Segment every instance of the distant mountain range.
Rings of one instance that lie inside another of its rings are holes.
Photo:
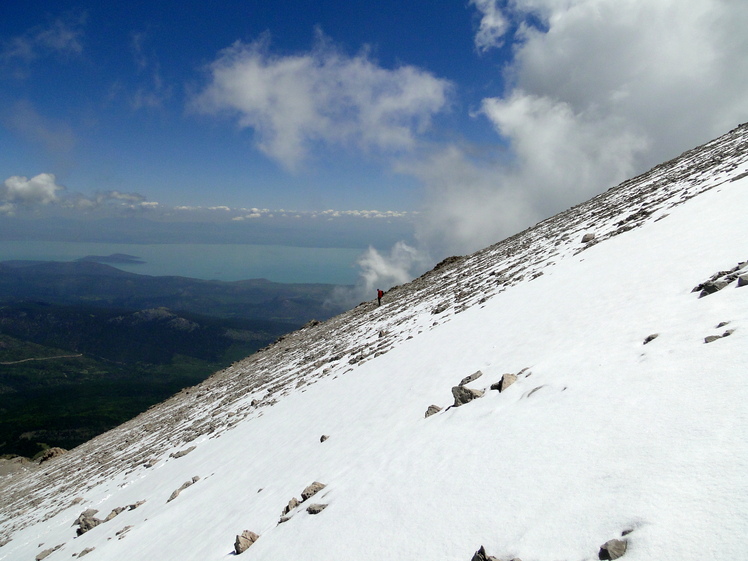
[[[164,307],[174,310],[227,318],[232,317],[256,320],[267,320],[302,325],[312,318],[323,320],[344,311],[344,306],[330,302],[336,285],[322,284],[286,284],[257,279],[230,282],[173,276],[150,276],[127,272],[100,262],[101,257],[91,256],[81,260],[69,262],[7,261],[0,262],[0,301],[16,301],[32,300],[65,305],[81,305],[136,310]],[[125,259],[133,256],[115,255],[105,259]]]
[[[0,261],[0,454],[34,455],[47,446],[73,447],[117,425],[176,392],[245,357],[313,319],[323,320],[343,310],[326,303],[335,287],[331,285],[280,284],[261,279],[234,282],[206,281],[182,277],[155,277],[125,272],[98,261],[133,263],[137,257],[119,254],[107,256],[90,256],[73,262]]]

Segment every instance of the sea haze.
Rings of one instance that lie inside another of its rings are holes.
[[[119,269],[135,273],[155,276],[172,275],[211,280],[231,281],[258,278],[264,278],[275,282],[292,283],[308,283],[353,284],[358,274],[354,263],[363,250],[355,248],[315,248],[274,245],[232,244],[127,244],[58,242],[0,241],[0,261],[16,260],[71,261],[91,256],[107,256],[113,254],[127,254],[138,258],[145,263],[106,263]]]

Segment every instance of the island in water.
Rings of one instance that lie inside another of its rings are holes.
[[[139,257],[127,254],[116,253],[106,256],[90,255],[77,259],[77,261],[84,262],[94,262],[108,264],[145,264],[146,262]]]

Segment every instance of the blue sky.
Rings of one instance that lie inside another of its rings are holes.
[[[294,230],[283,244],[335,237],[308,234],[340,219],[341,247],[374,245],[378,250],[361,261],[371,277],[396,283],[445,255],[475,250],[581,201],[649,167],[720,134],[748,119],[748,5],[740,0],[551,0],[377,1],[340,0],[245,2],[12,2],[0,9],[0,215],[2,233],[49,232],[55,239],[105,237],[109,224],[130,224],[134,240],[146,230],[155,242],[195,223],[225,224],[235,232],[243,224],[268,233]]]
[[[195,107],[195,100],[210,82],[210,65],[238,41],[245,45],[266,40],[268,57],[300,57],[326,42],[345,59],[355,58],[365,51],[372,66],[390,72],[405,65],[443,82],[445,90],[458,83],[465,89],[461,98],[449,92],[422,116],[432,120],[430,129],[419,140],[466,135],[479,141],[494,134],[489,123],[469,116],[470,111],[477,110],[490,85],[500,83],[497,58],[476,56],[472,37],[478,14],[466,4],[443,2],[435,10],[433,2],[344,2],[161,2],[140,4],[40,2],[17,3],[5,8],[0,29],[5,45],[1,100],[5,110],[0,164],[4,177],[52,172],[67,189],[89,194],[98,191],[135,192],[165,205],[289,208],[302,210],[349,209],[414,210],[419,205],[418,182],[410,176],[396,173],[383,161],[402,146],[351,147],[353,139],[330,143],[309,141],[311,153],[301,165],[257,150],[258,139],[252,126],[241,128],[230,115],[208,114]],[[44,43],[44,33],[68,34],[67,42],[58,37],[56,46]],[[27,43],[27,48],[13,56],[13,41]],[[25,118],[25,126],[14,121]]]

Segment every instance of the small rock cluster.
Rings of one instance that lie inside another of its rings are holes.
[[[627,549],[627,541],[623,539],[611,539],[599,547],[598,558],[602,561],[610,561],[618,559],[624,555]],[[484,546],[481,545],[479,549],[472,555],[471,561],[503,561],[492,555],[488,555],[485,550]],[[514,557],[509,561],[522,561],[520,558]],[[624,536],[631,532],[631,529],[623,533]]]
[[[177,459],[182,457],[185,456],[191,452],[196,449],[196,446],[192,446],[188,448],[174,453],[170,453],[170,458],[172,458]]]
[[[237,555],[241,554],[254,544],[260,536],[257,534],[249,530],[244,530],[241,534],[236,536],[234,547],[235,553]]]
[[[727,329],[720,335],[713,335],[705,337],[704,342],[706,343],[710,343],[722,338],[730,336],[736,330],[732,329]],[[719,328],[723,327],[730,322],[722,322],[714,328],[720,329]]]
[[[173,492],[167,500],[167,503],[177,498],[181,492],[195,483],[201,478],[198,476],[193,476],[192,479],[185,482],[177,489]]]
[[[720,271],[711,276],[710,279],[695,286],[691,292],[699,292],[699,298],[701,298],[717,292],[723,289],[733,282],[737,280],[737,287],[748,286],[748,273],[741,274],[741,271],[748,268],[748,261],[744,261],[729,270]]]
[[[36,561],[41,561],[60,548],[66,544],[60,544],[52,548],[50,548],[45,550],[38,554],[35,558]]]
[[[303,490],[301,494],[301,501],[293,497],[282,511],[281,517],[278,524],[288,521],[290,518],[289,514],[301,504],[313,496],[326,487],[326,485],[317,481],[314,481]],[[318,514],[328,506],[327,504],[312,504],[307,507],[306,511],[310,514]]]
[[[478,379],[484,374],[479,370],[474,373],[463,378],[458,385],[451,388],[454,401],[450,407],[459,407],[485,395],[485,389],[477,389],[467,388],[466,385]],[[524,368],[516,374],[505,373],[499,381],[491,385],[490,389],[502,392],[506,390],[509,386],[516,382],[519,377],[523,375],[526,376],[532,375],[528,368]],[[426,419],[442,410],[440,406],[433,404],[427,408],[425,415]]]
[[[126,510],[134,510],[146,502],[143,500],[125,507],[117,507],[110,512],[104,520],[95,517],[95,515],[99,511],[96,509],[88,509],[80,514],[75,523],[79,526],[76,532],[78,536],[83,534],[97,526],[103,523],[110,521],[122,512]]]

